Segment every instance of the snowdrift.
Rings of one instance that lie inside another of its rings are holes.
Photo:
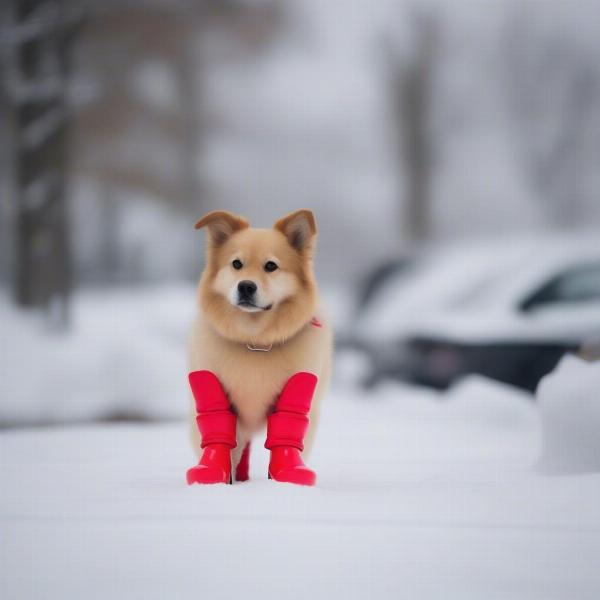
[[[77,293],[72,302],[72,327],[64,333],[49,331],[38,315],[17,310],[4,298],[0,298],[0,326],[3,350],[0,365],[0,425],[5,426],[84,422],[102,419],[131,418],[151,420],[183,418],[187,412],[188,400],[185,342],[188,325],[193,317],[194,291],[192,286],[128,289]]]
[[[591,363],[572,355],[565,357],[559,364],[556,370],[542,380],[538,389],[538,398],[542,429],[542,451],[539,465],[540,471],[547,473],[562,474],[589,472],[600,472],[600,362]]]

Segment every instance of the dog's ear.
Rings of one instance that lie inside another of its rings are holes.
[[[245,218],[226,211],[215,210],[206,214],[195,224],[195,228],[198,229],[207,226],[211,242],[217,246],[221,245],[234,233],[240,230],[248,228],[250,224]]]
[[[280,219],[274,224],[274,228],[282,232],[286,237],[290,245],[299,252],[311,247],[317,233],[317,229],[315,217],[312,211],[307,209],[300,209],[289,214]]]

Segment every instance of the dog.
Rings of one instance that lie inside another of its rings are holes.
[[[188,471],[188,483],[228,483],[247,480],[250,440],[267,426],[267,446],[271,451],[269,479],[313,486],[316,475],[304,465],[300,452],[306,458],[312,447],[318,422],[320,404],[330,380],[333,344],[331,327],[319,295],[313,269],[317,230],[314,214],[310,210],[301,209],[284,216],[269,229],[252,228],[246,218],[221,210],[208,213],[197,222],[195,228],[208,230],[206,264],[198,286],[198,311],[189,340],[190,383],[195,401],[192,420],[192,442],[195,450],[205,449],[198,465]]]

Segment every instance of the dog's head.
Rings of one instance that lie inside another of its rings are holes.
[[[196,229],[206,227],[208,231],[207,262],[200,284],[200,303],[204,315],[222,336],[234,341],[267,344],[281,342],[295,334],[313,316],[316,300],[316,286],[313,273],[313,259],[317,229],[314,214],[309,210],[303,209],[294,212],[277,221],[271,229],[253,229],[245,218],[223,211],[211,211],[196,223]]]

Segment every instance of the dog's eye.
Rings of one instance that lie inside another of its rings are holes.
[[[238,259],[235,259],[232,263],[232,265],[234,269],[239,270],[243,267],[243,263]]]
[[[268,261],[264,266],[264,270],[268,272],[272,272],[278,269],[278,265],[274,262],[272,261]]]

